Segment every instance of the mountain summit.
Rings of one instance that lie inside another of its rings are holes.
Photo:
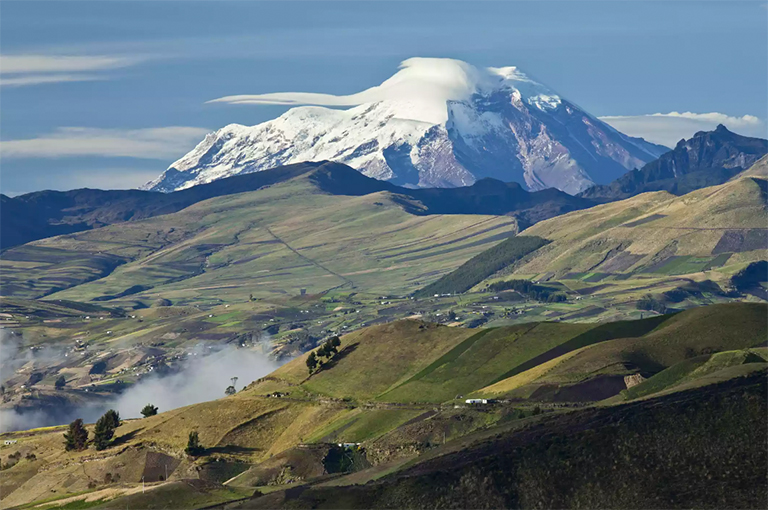
[[[485,176],[524,184],[530,191],[553,187],[574,194],[596,184],[608,183],[627,171],[657,158],[669,149],[620,133],[514,67],[481,68],[453,59],[413,58],[403,62],[398,72],[380,85],[349,96],[302,93],[280,93],[224,97],[214,103],[312,105],[294,107],[276,119],[250,127],[232,124],[210,134],[189,153],[171,165],[161,176],[146,185],[145,189],[168,192],[242,173],[256,172],[290,163],[325,160],[345,163],[372,177],[406,187],[443,187],[466,186]],[[352,107],[342,110],[316,105]]]

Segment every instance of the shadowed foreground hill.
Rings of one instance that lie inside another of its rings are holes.
[[[361,486],[336,487],[306,486],[252,498],[227,508],[624,508],[764,508],[768,502],[766,439],[768,433],[766,371],[700,389],[611,408],[595,408],[550,418],[519,431],[502,433],[460,451],[433,458],[384,479]]]

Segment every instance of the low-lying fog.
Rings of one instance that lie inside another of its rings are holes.
[[[140,381],[112,399],[78,408],[43,408],[36,410],[19,412],[9,409],[0,409],[0,432],[28,429],[38,427],[66,424],[77,418],[81,418],[87,423],[93,423],[108,409],[116,409],[122,418],[141,418],[140,411],[147,404],[154,404],[162,412],[188,405],[223,397],[225,389],[230,385],[232,376],[239,378],[235,387],[238,391],[245,385],[275,370],[279,365],[260,351],[228,345],[222,348],[199,347],[193,351],[197,355],[189,356],[178,372],[166,376],[152,375],[143,377]],[[29,352],[24,352],[4,335],[0,364],[0,377],[3,381],[32,356]],[[63,353],[51,351],[34,352],[34,359],[39,361],[45,357],[55,357],[59,360],[63,359]]]

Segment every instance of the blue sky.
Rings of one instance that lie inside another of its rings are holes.
[[[2,1],[0,12],[0,192],[14,194],[41,189],[68,189],[80,187],[124,188],[137,186],[157,175],[201,140],[205,133],[231,123],[251,125],[276,117],[288,107],[206,102],[223,96],[291,91],[349,94],[377,85],[396,72],[399,62],[413,56],[458,58],[479,66],[517,66],[596,116],[609,116],[610,122],[630,134],[642,134],[666,141],[723,122],[733,129],[754,136],[764,133],[768,107],[768,9],[765,1],[614,1],[592,2],[575,0],[526,2],[76,2]],[[650,113],[691,112],[696,115],[647,117]]]

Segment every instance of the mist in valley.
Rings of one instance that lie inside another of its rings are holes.
[[[121,393],[99,399],[89,397],[83,405],[49,405],[19,409],[0,409],[0,432],[66,424],[77,418],[81,418],[87,423],[93,423],[108,409],[117,410],[122,418],[138,418],[143,407],[147,404],[157,405],[159,412],[224,397],[226,388],[232,384],[231,378],[237,377],[236,390],[240,390],[249,383],[273,371],[280,365],[265,354],[268,339],[263,339],[256,348],[242,347],[229,344],[224,346],[200,344],[188,351],[189,355],[168,375],[157,374],[147,375]],[[0,335],[1,361],[0,380],[5,381],[17,370],[29,361],[62,360],[65,352],[56,348],[35,350],[23,349],[20,339],[6,333]]]

